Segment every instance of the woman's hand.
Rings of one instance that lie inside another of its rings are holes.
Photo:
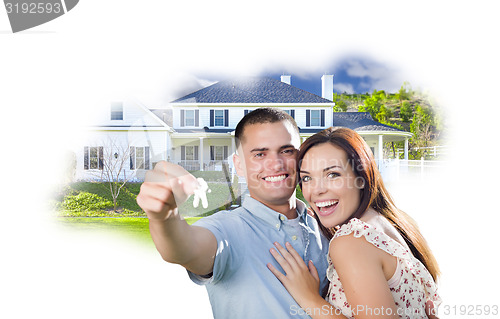
[[[319,293],[320,280],[317,270],[312,261],[309,261],[307,266],[301,257],[288,241],[286,244],[286,249],[276,242],[275,246],[278,251],[271,249],[270,252],[283,269],[286,274],[283,274],[272,265],[269,263],[267,265],[270,270],[284,286],[299,305],[303,308],[307,308],[307,306],[312,304],[319,299],[318,298],[322,299]]]

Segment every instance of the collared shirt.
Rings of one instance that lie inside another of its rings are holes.
[[[297,208],[298,218],[293,221],[273,210],[251,197],[246,197],[242,206],[232,211],[223,211],[197,221],[194,225],[203,227],[211,231],[217,240],[218,246],[215,258],[212,277],[206,278],[188,272],[190,277],[195,283],[206,286],[215,319],[228,318],[234,319],[245,318],[253,319],[258,318],[309,318],[305,311],[300,308],[281,283],[267,267],[268,262],[272,264],[283,273],[285,273],[268,250],[274,247],[274,242],[279,242],[284,248],[286,241],[290,243],[306,262],[312,260],[322,280],[319,293],[327,283],[326,277],[328,246],[328,242],[320,233],[316,220],[307,214],[306,205],[297,199]]]

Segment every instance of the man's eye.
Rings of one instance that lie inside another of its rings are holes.
[[[259,158],[264,156],[264,153],[257,153],[253,156]]]
[[[305,183],[309,182],[311,179],[311,177],[309,176],[306,176],[302,177],[302,182]]]
[[[289,155],[294,154],[295,152],[295,150],[293,149],[286,149],[282,151],[284,152],[282,153]]]

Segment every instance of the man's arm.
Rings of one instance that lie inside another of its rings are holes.
[[[188,270],[199,275],[205,275],[212,272],[217,248],[217,242],[214,235],[208,230],[202,227],[190,226],[179,214],[177,206],[184,202],[194,191],[198,186],[197,179],[180,166],[167,162],[159,162],[152,170],[147,172],[145,180],[141,187],[137,200],[138,204],[148,214],[150,233],[157,249],[165,261],[182,265]]]

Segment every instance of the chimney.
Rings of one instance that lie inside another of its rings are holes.
[[[285,83],[289,85],[291,85],[291,75],[282,75],[281,78],[281,82]]]
[[[326,75],[326,74],[321,77],[322,83],[322,97],[331,101],[333,101],[333,75]]]

